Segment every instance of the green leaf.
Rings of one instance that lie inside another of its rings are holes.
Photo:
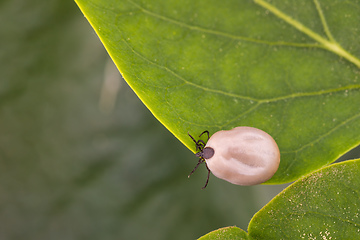
[[[200,238],[201,240],[230,239],[255,239],[259,240],[280,239],[360,239],[360,208],[359,197],[360,193],[358,189],[360,182],[360,160],[354,160],[332,165],[307,176],[295,182],[278,195],[254,216],[249,225],[248,234],[239,228],[233,227],[225,228],[216,230]]]
[[[359,144],[360,138],[360,87],[359,80],[360,54],[359,1],[272,1],[204,0],[200,1],[186,0],[75,0],[97,33],[127,82],[159,121],[165,125],[176,137],[194,152],[196,147],[186,133],[196,136],[205,130],[214,132],[239,126],[252,126],[267,131],[278,143],[281,153],[280,169],[268,183],[282,183],[291,181],[334,161],[345,152]]]
[[[201,240],[245,240],[249,239],[248,234],[244,231],[242,229],[235,227],[226,227],[211,232],[200,238],[198,239]]]
[[[360,239],[360,204],[359,200],[360,194],[359,190],[360,178],[360,160],[355,160],[332,165],[314,173],[296,182],[282,192],[254,216],[249,225],[248,231],[250,236],[255,239]]]

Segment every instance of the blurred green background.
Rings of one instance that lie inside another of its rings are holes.
[[[246,229],[251,216],[286,186],[263,186],[245,187],[235,186],[212,176],[207,190],[200,190],[206,179],[207,171],[203,165],[189,180],[187,176],[197,162],[197,158],[165,129],[144,106],[123,80],[92,29],[74,2],[59,0],[1,0],[0,5],[0,47],[1,74],[0,97],[1,108],[0,115],[0,239],[190,239],[194,239],[220,227],[234,225]]]

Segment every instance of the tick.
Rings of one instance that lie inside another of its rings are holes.
[[[217,177],[234,184],[246,186],[254,185],[262,183],[270,179],[276,172],[280,163],[280,151],[274,139],[267,133],[257,128],[240,126],[230,130],[226,130],[218,131],[210,137],[209,132],[205,130],[199,137],[206,133],[208,139],[207,144],[202,140],[196,140],[189,134],[188,134],[194,142],[196,146],[196,156],[199,157],[199,161],[188,177],[191,176],[200,164],[204,163],[208,171],[207,179],[203,189],[207,186],[211,172]]]

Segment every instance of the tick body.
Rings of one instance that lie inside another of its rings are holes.
[[[196,155],[200,158],[198,164],[189,176],[195,171],[199,164],[205,163],[210,175],[210,171],[217,177],[225,180],[231,183],[239,185],[254,185],[262,183],[270,179],[277,170],[280,162],[280,154],[279,149],[275,141],[269,134],[259,129],[251,127],[238,127],[227,131],[218,131],[209,138],[206,144],[201,140],[196,141],[190,136],[196,144],[198,152]],[[203,189],[208,184],[209,174],[207,181]]]

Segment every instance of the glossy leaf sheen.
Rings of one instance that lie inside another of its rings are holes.
[[[355,160],[333,165],[309,175],[304,178],[299,180],[287,188],[256,214],[250,222],[247,235],[240,229],[232,229],[227,233],[223,234],[224,230],[220,229],[212,232],[199,239],[220,239],[216,237],[221,234],[225,237],[229,237],[232,231],[237,231],[241,237],[235,239],[320,239],[360,239],[360,219],[359,192],[358,187],[360,183],[360,160]]]
[[[360,173],[360,160],[356,160],[333,165],[308,176],[296,182],[281,193],[254,216],[249,226],[249,235],[255,239],[360,239],[360,210],[359,195]]]
[[[281,163],[278,171],[267,183],[282,183],[294,180],[333,161],[339,156],[357,145],[360,140],[360,71],[360,57],[359,1],[266,1],[262,0],[248,1],[228,0],[224,1],[160,0],[75,0],[97,33],[127,82],[150,110],[177,138],[195,152],[195,146],[187,134],[197,135],[207,129],[211,133],[239,126],[249,126],[259,128],[273,136],[279,146],[281,154]]]

